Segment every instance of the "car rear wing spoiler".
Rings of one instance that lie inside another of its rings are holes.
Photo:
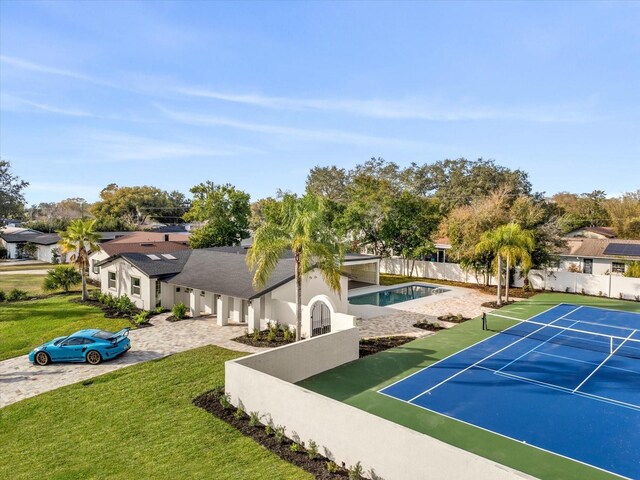
[[[109,339],[110,341],[114,342],[118,340],[121,336],[123,338],[128,336],[130,329],[131,328],[127,327],[113,334]]]

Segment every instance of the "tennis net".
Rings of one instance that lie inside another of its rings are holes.
[[[551,343],[627,357],[640,359],[640,333],[637,329],[605,325],[597,323],[569,320],[564,319],[563,322],[576,325],[567,326],[520,319],[499,314],[491,313],[486,315],[488,328],[499,319],[517,322],[514,326],[500,331],[500,333],[529,338],[544,343]]]

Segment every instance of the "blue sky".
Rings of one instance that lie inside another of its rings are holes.
[[[279,188],[302,192],[308,171],[312,166],[337,164],[347,169],[376,155],[403,165],[453,158],[491,158],[505,166],[527,170],[536,190],[550,194],[565,190],[580,192],[602,189],[611,194],[640,189],[640,3],[553,2],[501,3],[347,3],[81,2],[31,2],[0,1],[0,153],[31,186],[26,193],[29,204],[79,196],[93,202],[106,184],[133,185],[147,184],[186,192],[192,185],[206,180],[233,184],[257,198],[273,194]]]

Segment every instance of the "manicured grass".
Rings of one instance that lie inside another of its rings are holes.
[[[43,478],[72,479],[88,478],[111,479],[311,479],[310,475],[282,460],[224,422],[192,404],[192,398],[224,382],[224,362],[242,354],[211,346],[207,346],[158,360],[128,367],[94,379],[91,385],[75,384],[25,400],[0,410],[0,477],[14,480]]]
[[[97,328],[106,330],[115,331],[131,325],[128,320],[120,319],[107,319],[99,308],[69,301],[73,298],[79,298],[79,295],[70,295],[58,295],[47,298],[27,301],[13,302],[7,302],[0,304],[0,354],[0,360],[28,353],[32,348],[56,337],[70,334],[85,328]]]
[[[24,264],[13,264],[9,265],[0,261],[0,271],[8,271],[31,270],[38,270],[42,269],[46,271],[46,270],[54,267],[56,265],[48,263]]]
[[[30,294],[35,295],[39,295],[43,294],[42,285],[43,281],[46,276],[46,270],[43,270],[43,274],[21,274],[9,275],[11,274],[3,275],[5,274],[0,275],[0,290],[2,290],[6,293],[15,288],[26,291]]]
[[[615,478],[606,473],[474,427],[410,405],[401,405],[394,399],[378,394],[377,390],[477,342],[493,334],[481,330],[480,319],[475,319],[393,349],[352,362],[301,382],[304,387],[436,438],[451,444],[540,478],[559,478],[580,480],[585,478],[596,479]],[[539,294],[528,300],[515,303],[500,310],[501,314],[526,319],[560,303],[578,304],[632,311],[640,311],[640,303],[568,294]],[[512,325],[511,321],[492,318],[488,328],[498,330]]]

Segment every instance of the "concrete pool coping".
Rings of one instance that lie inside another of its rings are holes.
[[[414,285],[419,285],[446,289],[446,292],[441,293],[382,307],[373,305],[364,305],[348,304],[348,314],[356,316],[365,319],[396,313],[399,311],[415,311],[415,308],[421,306],[467,295],[472,290],[466,288],[435,284],[419,281],[411,281],[393,285],[377,285],[353,289],[349,291],[349,296],[356,296],[388,290]]]

